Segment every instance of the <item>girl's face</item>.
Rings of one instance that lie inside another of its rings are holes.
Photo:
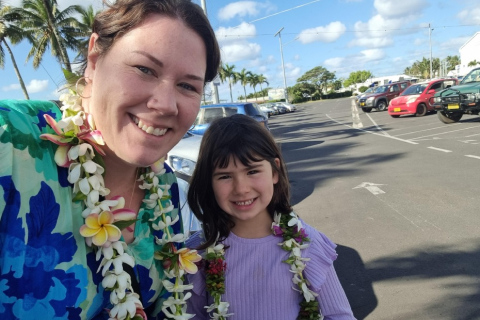
[[[87,97],[84,101],[85,111],[93,115],[97,127],[101,132],[108,148],[106,160],[138,166],[149,166],[163,156],[178,142],[193,123],[198,113],[203,90],[206,67],[206,49],[203,41],[194,31],[184,25],[182,21],[153,13],[140,25],[130,31],[116,41],[107,53],[101,56],[95,51],[94,44],[99,35],[93,34],[90,40],[88,62],[85,74],[89,83],[83,95]]]
[[[267,208],[273,196],[274,186],[278,181],[278,174],[272,170],[271,164],[265,160],[258,162],[252,162],[249,166],[245,166],[237,159],[232,157],[229,162],[227,168],[216,168],[213,173],[212,182],[215,198],[219,206],[228,214],[229,214],[235,223],[241,225],[247,225],[251,223],[260,223],[264,222],[271,223],[271,218],[267,210]],[[280,161],[276,158],[277,166]]]

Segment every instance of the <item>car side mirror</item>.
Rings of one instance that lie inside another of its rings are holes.
[[[435,90],[433,89],[431,89],[426,93],[431,94],[435,94]]]

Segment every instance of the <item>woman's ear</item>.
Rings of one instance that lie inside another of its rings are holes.
[[[276,167],[277,170],[271,170],[273,171],[273,175],[272,180],[273,180],[273,184],[275,184],[279,181],[278,172],[281,172],[280,167],[280,160],[279,158],[275,158],[274,160]]]
[[[85,72],[85,76],[91,79],[96,68],[96,64],[98,60],[99,56],[99,53],[96,48],[96,42],[99,37],[97,33],[93,33],[90,37],[88,48],[87,62],[87,66]]]

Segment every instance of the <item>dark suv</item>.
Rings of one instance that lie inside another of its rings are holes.
[[[435,94],[434,101],[434,109],[437,110],[437,114],[440,120],[444,123],[453,123],[457,122],[462,118],[463,114],[469,114],[478,115],[480,112],[480,68],[477,68],[470,71],[462,80],[459,85],[452,86]]]
[[[226,103],[222,104],[202,105],[193,126],[189,131],[190,132],[196,134],[203,135],[206,130],[212,121],[218,118],[227,117],[236,114],[243,114],[249,116],[258,121],[265,127],[268,129],[268,118],[256,103]]]
[[[410,81],[400,81],[398,82],[394,82],[387,84],[379,86],[370,94],[359,99],[359,104],[364,112],[371,112],[374,107],[379,111],[386,111],[390,100],[398,96],[410,85]]]

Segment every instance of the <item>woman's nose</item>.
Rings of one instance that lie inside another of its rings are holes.
[[[177,93],[176,86],[168,82],[162,82],[156,86],[153,91],[152,94],[147,103],[147,107],[154,110],[158,113],[165,116],[177,116],[178,112],[176,93]]]

